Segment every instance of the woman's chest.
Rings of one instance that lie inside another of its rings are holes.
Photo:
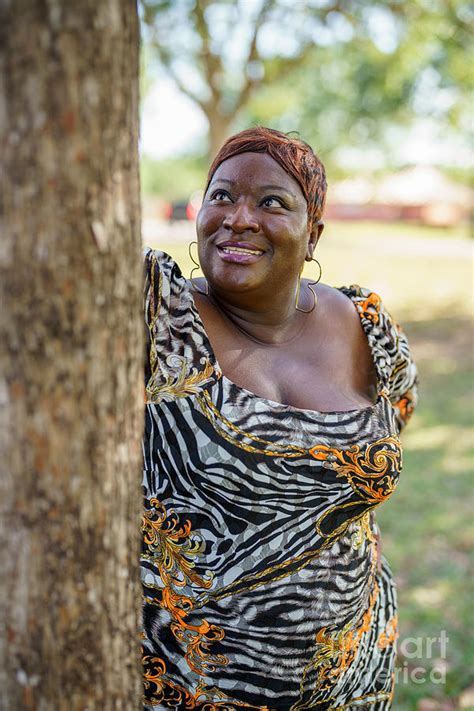
[[[293,348],[264,348],[245,344],[231,335],[221,334],[214,349],[215,355],[223,373],[230,381],[260,397],[301,409],[328,411],[354,410],[372,405],[376,397],[376,378],[371,369],[370,353],[365,362],[354,363],[349,343],[346,348],[304,342]]]
[[[377,380],[372,353],[367,338],[358,324],[356,329],[345,329],[321,314],[308,317],[296,337],[283,344],[267,344],[248,337],[233,325],[216,309],[198,299],[200,312],[213,354],[224,376],[238,386],[262,398],[301,409],[327,412],[362,409],[374,404],[377,394]],[[273,334],[266,334],[270,341]]]

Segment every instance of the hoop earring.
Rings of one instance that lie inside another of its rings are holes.
[[[313,311],[317,304],[317,296],[315,292],[311,287],[314,286],[320,281],[322,274],[322,269],[320,264],[318,260],[312,257],[311,261],[315,261],[318,266],[319,270],[319,275],[317,280],[308,283],[308,287],[313,295],[313,306],[308,310],[298,307],[298,303],[301,285],[301,277],[302,269],[300,274],[298,278],[298,285],[296,297],[295,309],[300,311],[304,313],[309,313]]]
[[[198,292],[204,295],[209,296],[209,285],[206,279],[206,291],[201,290],[194,284],[193,279],[193,274],[195,270],[200,268],[200,264],[194,258],[192,254],[191,248],[192,244],[198,244],[198,241],[191,241],[188,246],[188,251],[191,261],[196,265],[192,269],[189,279],[194,289]]]

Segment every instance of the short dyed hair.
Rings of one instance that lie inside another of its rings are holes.
[[[298,138],[294,138],[277,130],[261,126],[257,126],[245,130],[230,137],[218,152],[211,165],[208,173],[205,194],[215,172],[222,162],[233,156],[247,152],[266,153],[279,163],[283,169],[299,183],[307,203],[308,221],[309,230],[322,218],[326,198],[327,184],[324,165],[308,144]]]

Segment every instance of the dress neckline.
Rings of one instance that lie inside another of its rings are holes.
[[[385,389],[382,376],[380,371],[369,334],[361,323],[363,330],[368,342],[377,378],[377,397],[374,403],[365,407],[346,410],[323,411],[306,408],[301,408],[266,398],[255,393],[235,383],[224,374],[216,356],[195,301],[192,289],[187,280],[185,280],[195,321],[202,332],[209,355],[215,369],[219,375],[219,379],[228,386],[243,393],[248,397],[266,405],[272,410],[297,415],[315,415],[320,417],[361,415],[376,411],[385,395]],[[355,303],[347,293],[348,287],[334,287],[346,296],[352,303],[360,319],[361,315]]]

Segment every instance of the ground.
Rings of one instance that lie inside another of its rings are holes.
[[[474,651],[471,630],[473,615],[472,595],[473,501],[472,468],[473,458],[472,420],[474,399],[472,324],[473,289],[472,278],[472,244],[465,228],[443,230],[405,225],[365,223],[332,223],[327,226],[316,254],[322,266],[324,282],[335,285],[358,283],[380,293],[389,310],[405,329],[420,372],[420,404],[403,437],[404,465],[400,485],[389,503],[378,512],[383,538],[383,551],[389,561],[398,583],[400,611],[400,629],[397,691],[393,707],[398,711],[450,711],[454,709],[474,709],[474,674],[472,670]],[[194,239],[192,224],[145,230],[145,243],[172,254],[187,277],[192,265],[188,255],[188,242]],[[305,276],[317,275],[308,265]]]

